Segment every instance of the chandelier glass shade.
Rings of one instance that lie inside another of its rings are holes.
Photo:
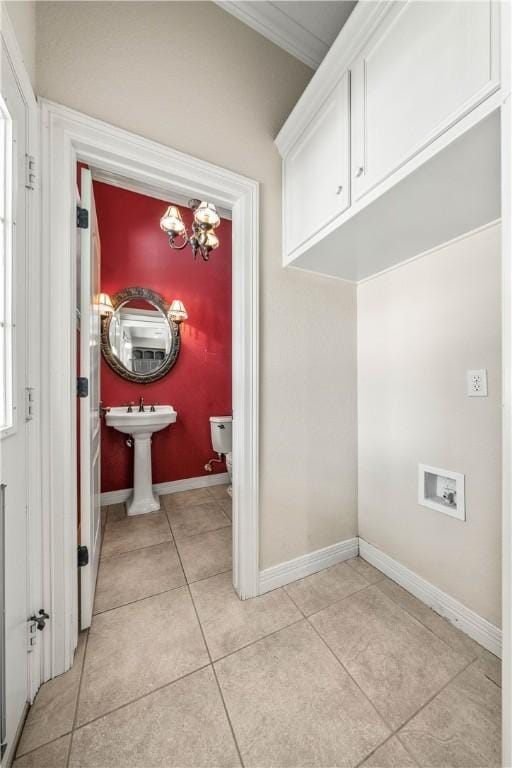
[[[217,212],[214,204],[192,198],[189,202],[189,207],[194,213],[191,234],[188,233],[179,210],[176,206],[170,205],[160,220],[160,228],[167,234],[169,246],[174,250],[183,250],[188,244],[191,248],[195,259],[199,253],[204,261],[208,261],[210,252],[219,246],[219,240],[213,230],[220,225],[220,217]]]

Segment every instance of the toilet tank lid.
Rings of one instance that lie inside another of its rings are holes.
[[[232,416],[211,416],[209,420],[210,420],[211,423],[232,422]]]

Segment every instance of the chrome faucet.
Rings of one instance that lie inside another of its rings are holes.
[[[138,411],[140,412],[144,412],[145,411],[144,406],[144,398],[141,396],[140,398]]]

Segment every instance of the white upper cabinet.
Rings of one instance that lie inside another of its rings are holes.
[[[390,10],[373,33],[352,65],[352,190],[355,201],[417,154],[482,101],[499,85],[499,50],[497,32],[498,4],[485,0],[473,2],[410,0],[406,3],[390,4]]]
[[[350,160],[349,150],[350,132],[349,75],[345,73],[291,148],[284,167],[284,234],[287,252],[292,253],[322,229],[349,206]]]
[[[508,34],[509,0],[380,0],[358,3],[275,140],[283,160],[283,264],[357,280],[388,267],[499,217],[499,111],[510,87],[500,82],[500,62],[508,62],[511,46]]]

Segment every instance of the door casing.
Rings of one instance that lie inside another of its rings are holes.
[[[173,194],[210,200],[219,206],[232,212],[233,254],[233,528],[233,577],[235,589],[243,600],[259,593],[258,445],[259,367],[259,186],[257,182],[46,100],[41,100],[42,209],[42,300],[41,317],[43,373],[42,404],[45,415],[43,438],[44,454],[47,458],[43,502],[45,525],[44,540],[49,576],[45,590],[52,614],[49,656],[45,660],[45,680],[70,669],[77,642],[78,616],[76,550],[76,357],[75,330],[76,260],[76,164],[78,160],[90,166],[149,186],[172,199]],[[50,347],[60,351],[50,364]]]
[[[8,13],[3,2],[0,8],[0,41],[9,59],[20,90],[26,103],[28,136],[25,151],[33,160],[34,177],[30,189],[26,188],[26,214],[25,221],[27,272],[26,291],[28,344],[27,349],[26,386],[31,388],[33,418],[27,424],[27,465],[29,469],[27,480],[28,578],[28,606],[30,614],[44,607],[43,583],[43,570],[41,496],[42,492],[41,405],[40,393],[41,377],[41,335],[40,320],[41,306],[40,283],[41,270],[40,253],[39,182],[40,178],[39,155],[39,140],[40,136],[39,111],[32,87]],[[31,653],[27,653],[27,691],[28,701],[32,701],[43,679],[43,660],[48,642],[48,631],[37,632],[36,643]],[[10,752],[14,746],[14,741],[9,747],[4,759],[10,759]],[[25,403],[18,403],[22,418]]]

